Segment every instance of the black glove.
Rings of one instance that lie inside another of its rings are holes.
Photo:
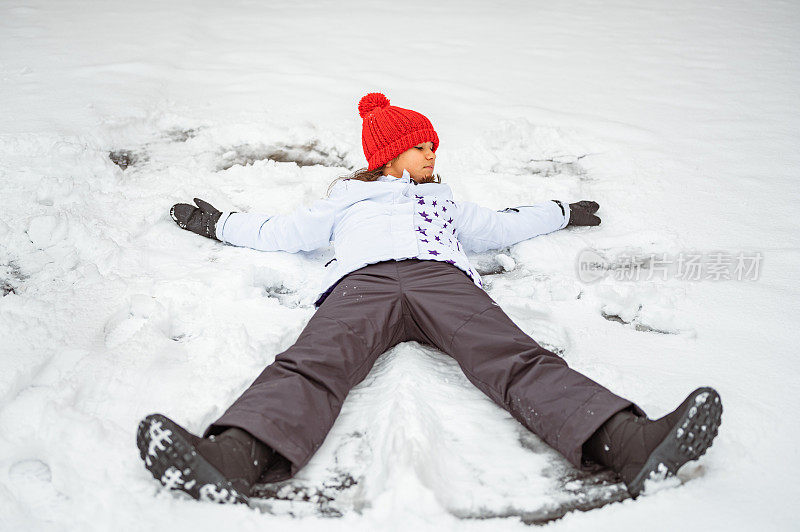
[[[596,226],[601,223],[601,219],[594,214],[599,208],[599,204],[593,201],[583,200],[576,203],[569,204],[570,210],[570,218],[567,225],[582,226]]]
[[[173,205],[170,211],[170,215],[175,222],[182,228],[208,238],[219,240],[216,236],[215,230],[216,224],[223,213],[203,200],[194,197],[194,201],[197,206],[181,203]]]

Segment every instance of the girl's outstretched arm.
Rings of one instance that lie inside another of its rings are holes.
[[[224,212],[216,224],[216,238],[230,244],[265,251],[285,251],[289,252],[308,251],[327,246],[330,242],[336,216],[341,210],[340,202],[330,199],[319,199],[310,206],[304,206],[285,214],[269,215],[232,212]]]
[[[570,206],[565,202],[548,201],[533,205],[515,207],[497,211],[469,202],[456,202],[458,209],[456,236],[467,250],[478,252],[506,247],[522,241],[566,227],[570,219]]]
[[[337,183],[332,189],[328,198],[320,199],[309,206],[302,206],[289,213],[272,215],[231,212],[224,212],[217,222],[215,233],[217,239],[230,244],[265,251],[285,251],[289,252],[308,251],[329,245],[337,218],[352,204],[364,198],[366,190],[356,193],[350,191],[351,183],[346,180]]]

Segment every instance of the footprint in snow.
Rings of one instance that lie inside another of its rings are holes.
[[[171,326],[167,309],[153,297],[145,294],[138,294],[133,296],[115,313],[108,319],[104,327],[105,342],[108,347],[116,347],[132,339],[137,335],[156,332],[159,336],[166,336],[176,341],[180,341],[188,336],[184,333],[171,331]]]
[[[320,165],[328,167],[347,167],[345,156],[334,147],[325,146],[318,140],[312,139],[303,144],[279,144],[265,145],[259,144],[253,145],[249,144],[236,146],[222,150],[221,159],[217,164],[217,171],[227,170],[237,165],[244,166],[253,165],[256,161],[271,160],[278,162],[293,162],[300,166],[309,166]]]

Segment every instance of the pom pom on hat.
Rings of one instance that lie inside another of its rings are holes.
[[[385,108],[390,106],[390,102],[388,98],[381,93],[371,93],[361,98],[358,107],[361,118],[366,118],[370,113],[379,108]]]
[[[439,138],[427,117],[415,111],[390,105],[389,99],[383,93],[370,93],[361,98],[358,105],[359,115],[363,118],[362,135],[362,144],[368,164],[368,170],[373,170],[380,167],[412,147],[423,142],[434,142],[433,152],[437,150],[439,143]]]

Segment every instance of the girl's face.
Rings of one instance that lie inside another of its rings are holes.
[[[436,154],[433,151],[434,142],[423,142],[407,150],[391,161],[387,163],[383,171],[383,175],[390,175],[399,179],[403,174],[403,170],[407,170],[411,178],[418,183],[425,183],[433,180],[433,172]]]

